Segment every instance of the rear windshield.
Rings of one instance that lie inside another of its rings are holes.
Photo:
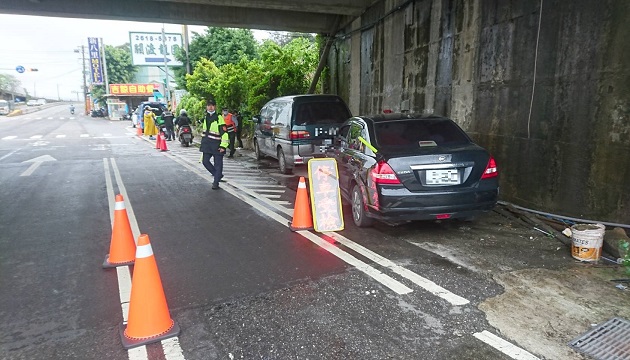
[[[294,124],[302,126],[311,125],[333,124],[342,123],[346,120],[351,117],[351,115],[345,104],[341,102],[325,101],[320,102],[311,102],[299,104],[296,106],[296,110],[294,118],[295,120]]]
[[[387,148],[398,151],[407,149],[411,150],[423,147],[445,146],[462,145],[470,143],[468,136],[453,122],[447,119],[408,119],[384,122],[375,122],[375,134],[378,146],[383,149]]]

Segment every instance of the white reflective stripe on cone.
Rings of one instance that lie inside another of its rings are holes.
[[[125,205],[124,201],[119,201],[121,202],[116,202],[115,205],[115,210],[123,210],[125,209]]]
[[[141,245],[137,247],[136,252],[136,259],[141,258],[146,258],[152,256],[153,254],[152,248],[150,244],[146,244],[148,245]]]
[[[306,188],[306,186],[305,182],[301,181],[300,180],[298,187],[299,188]]]

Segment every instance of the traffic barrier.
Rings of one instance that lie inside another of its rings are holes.
[[[114,213],[114,221],[110,245],[110,252],[106,256],[103,264],[103,268],[110,268],[134,264],[135,259],[136,247],[122,194],[117,194],[116,199]]]
[[[291,231],[306,230],[313,230],[313,222],[311,212],[311,208],[309,204],[308,194],[306,185],[304,177],[300,177],[298,185],[294,207],[294,211],[292,223],[289,223],[289,228]]]
[[[157,266],[148,235],[143,233],[138,239],[138,244],[136,252],[136,259],[133,271],[132,282],[127,325],[121,327],[121,336],[123,348],[128,349],[160,341],[178,335],[181,328],[171,319]]]

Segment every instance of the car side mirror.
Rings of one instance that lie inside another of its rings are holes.
[[[257,124],[260,124],[261,123],[261,119],[260,115],[254,115],[252,118],[253,122]]]

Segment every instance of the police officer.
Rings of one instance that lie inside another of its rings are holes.
[[[207,100],[206,105],[206,113],[202,125],[203,137],[201,141],[200,150],[203,154],[202,159],[202,163],[207,170],[213,175],[214,179],[212,189],[219,189],[219,182],[223,176],[222,172],[223,166],[223,159],[226,149],[229,145],[229,141],[226,124],[222,116],[216,113],[216,102],[213,98]],[[214,159],[214,165],[209,161],[212,156]]]

